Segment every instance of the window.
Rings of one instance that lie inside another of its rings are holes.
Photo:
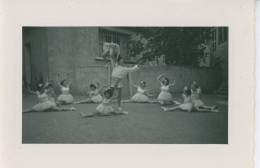
[[[122,33],[119,33],[115,32],[99,29],[99,50],[100,56],[103,52],[103,46],[104,42],[107,42],[112,43],[110,42],[117,43],[120,47],[120,53],[123,58],[126,58],[127,56],[127,48],[129,37],[130,36]]]
[[[228,27],[219,27],[218,30],[218,44],[223,44],[221,43],[227,42],[228,38]]]
[[[214,53],[216,50],[216,30],[215,28],[212,32],[212,38],[213,36],[212,45],[212,49]]]

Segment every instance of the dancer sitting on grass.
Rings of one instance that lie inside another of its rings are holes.
[[[113,96],[114,90],[117,89],[118,89],[117,99],[118,101],[118,110],[122,110],[121,105],[121,91],[123,86],[121,82],[122,78],[126,77],[129,72],[133,72],[139,69],[138,65],[142,63],[142,61],[139,61],[138,64],[130,68],[122,66],[121,64],[124,62],[120,55],[120,48],[118,44],[112,43],[104,43],[102,56],[103,56],[105,60],[110,60],[110,61],[112,68],[112,83],[110,88],[112,96]]]
[[[135,85],[132,85],[137,88],[137,93],[134,94],[134,96],[132,96],[130,100],[123,100],[122,103],[132,103],[130,102],[135,103],[155,103],[159,101],[152,101],[148,98],[156,95],[149,94],[146,89],[146,82],[142,81],[141,81],[139,86]]]
[[[24,112],[35,112],[52,111],[74,111],[77,109],[73,107],[69,108],[63,108],[57,107],[56,103],[54,101],[53,103],[53,98],[52,100],[47,92],[49,91],[46,89],[45,89],[43,84],[40,84],[38,90],[39,91],[34,92],[29,90],[28,92],[32,94],[38,95],[37,96],[39,100],[39,103],[38,103],[31,108],[23,111]]]
[[[174,83],[170,84],[169,83],[169,79],[165,77],[165,74],[161,74],[161,75],[157,77],[157,80],[159,80],[161,84],[161,91],[157,98],[160,104],[163,105],[179,104],[181,104],[176,101],[174,101],[172,96],[170,92],[169,91],[169,87],[174,86],[175,84],[175,80]]]
[[[55,105],[59,105],[59,103],[57,99],[57,97],[54,91],[53,86],[51,83],[46,83],[44,87],[45,87],[45,91],[44,92],[49,96],[49,100],[55,103],[57,104]]]
[[[99,86],[101,85],[97,82],[95,82],[96,84],[91,83],[89,86],[89,87],[91,91],[87,93],[88,98],[85,100],[80,101],[78,102],[74,102],[74,104],[80,104],[95,103],[101,103],[102,101],[102,96],[100,95],[100,91],[106,86],[103,86],[99,91]]]
[[[163,110],[166,111],[173,111],[177,109],[179,109],[185,111],[191,112],[192,110],[193,104],[191,98],[191,91],[188,87],[184,87],[182,96],[183,100],[183,103],[182,104],[175,107],[168,107],[170,108],[164,107],[162,105]]]
[[[57,83],[61,90],[62,94],[58,97],[58,101],[62,104],[69,104],[73,103],[74,99],[74,98],[69,92],[69,88],[71,83],[71,79],[68,73],[67,75],[69,80],[68,83],[66,79],[62,80],[59,84],[59,73],[57,76]]]
[[[124,115],[129,114],[125,111],[115,111],[111,105],[112,101],[112,91],[109,87],[108,89],[106,89],[102,95],[103,97],[102,103],[98,105],[95,112],[89,114],[79,113],[83,118],[89,117],[102,116],[107,116],[120,115]]]
[[[194,110],[200,112],[219,112],[216,108],[218,107],[216,106],[208,106],[203,103],[200,98],[201,94],[201,89],[197,84],[195,81],[193,83],[192,81],[190,88],[191,86],[191,99],[194,106]]]

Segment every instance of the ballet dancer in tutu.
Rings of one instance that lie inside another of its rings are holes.
[[[125,111],[115,111],[111,105],[112,101],[112,91],[109,87],[108,89],[106,89],[102,95],[103,97],[102,103],[98,105],[95,112],[94,113],[86,114],[80,112],[79,114],[84,118],[88,117],[103,116],[107,116],[120,115],[124,115],[129,114]]]
[[[100,93],[100,91],[106,86],[103,86],[100,90],[98,89],[100,85],[98,82],[96,82],[94,83],[96,84],[92,83],[89,85],[90,91],[87,95],[89,97],[85,100],[83,100],[78,102],[74,102],[74,104],[80,104],[95,103],[101,103],[102,101],[102,97]]]
[[[174,101],[172,96],[170,92],[169,93],[169,89],[170,87],[175,85],[175,80],[174,83],[170,84],[169,83],[169,79],[165,77],[165,74],[161,74],[161,75],[157,77],[157,80],[159,80],[161,84],[161,91],[157,98],[160,104],[163,105],[179,104],[181,104],[176,101]]]
[[[122,103],[154,103],[159,101],[152,101],[148,98],[156,95],[149,94],[146,89],[146,82],[142,81],[141,81],[139,86],[135,85],[133,85],[136,89],[137,87],[137,93],[134,94],[134,96],[132,96],[130,100],[123,100]]]
[[[35,112],[52,111],[74,111],[77,109],[73,107],[69,108],[63,108],[57,107],[56,103],[51,99],[47,92],[48,92],[47,89],[45,89],[43,84],[40,84],[38,90],[39,91],[34,92],[29,90],[29,93],[37,95],[38,99],[39,99],[39,103],[38,103],[31,108],[23,111],[24,112]]]
[[[124,78],[128,73],[136,71],[139,69],[138,65],[142,63],[143,60],[140,60],[137,65],[134,66],[130,68],[120,65],[124,62],[120,55],[120,48],[118,44],[112,43],[104,43],[103,48],[103,52],[102,56],[103,56],[105,60],[110,60],[110,61],[112,68],[112,83],[110,89],[113,97],[114,90],[117,89],[118,91],[117,97],[118,103],[118,109],[121,110],[122,110],[121,105],[121,91],[123,86],[121,82],[122,78]]]
[[[208,106],[203,103],[200,98],[201,94],[201,89],[197,84],[195,81],[193,82],[192,82],[190,86],[191,88],[191,99],[194,106],[194,110],[200,112],[219,112],[216,108],[218,107],[216,106]]]
[[[69,92],[69,88],[71,83],[71,79],[68,73],[67,75],[69,80],[68,83],[66,79],[62,80],[59,84],[59,73],[57,76],[57,83],[59,86],[61,90],[62,94],[57,98],[61,105],[62,104],[69,104],[73,103],[74,99],[74,98]]]
[[[166,111],[173,111],[177,109],[182,109],[180,110],[191,112],[193,107],[193,104],[191,98],[191,91],[188,87],[184,87],[182,96],[183,100],[183,103],[182,104],[175,107],[168,107],[170,108],[164,107],[162,105],[163,110]]]

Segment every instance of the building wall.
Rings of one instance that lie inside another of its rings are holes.
[[[50,27],[47,32],[48,36],[48,44],[49,66],[49,77],[56,80],[56,77],[59,72],[60,76],[60,81],[65,78],[67,73],[69,73],[72,79],[71,92],[73,93],[77,93],[81,90],[78,89],[82,83],[78,83],[79,75],[83,78],[90,78],[86,73],[85,77],[83,74],[77,74],[76,68],[85,68],[89,66],[100,65],[105,65],[104,61],[98,61],[94,59],[99,55],[98,40],[98,29],[94,27],[79,27],[75,28],[69,27]]]
[[[167,78],[169,78],[170,82],[176,81],[176,84],[172,87],[171,88],[171,92],[182,92],[183,87],[185,86],[189,86],[190,82],[195,81],[199,84],[204,92],[214,91],[217,87],[217,81],[216,83],[218,73],[218,69],[212,68],[195,68],[191,67],[171,66],[142,66],[139,71],[135,72],[130,75],[131,83],[134,84],[139,84],[140,81],[145,81],[147,84],[147,88],[149,92],[154,93],[159,93],[160,91],[160,84],[156,79],[160,74],[165,73]],[[133,87],[132,90],[132,94],[137,91]]]
[[[36,79],[34,78],[40,73],[44,74],[42,75],[44,76],[48,76],[48,54],[47,33],[47,29],[43,27],[33,28],[35,27],[24,27],[23,30],[23,71],[30,70],[31,72],[32,79]],[[28,83],[29,82],[30,84],[30,81],[27,76]]]

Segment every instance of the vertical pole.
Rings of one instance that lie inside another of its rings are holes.
[[[132,73],[129,73],[128,77],[129,75],[129,81],[128,79],[129,83],[129,86],[130,98],[133,94],[133,89],[132,88],[133,82],[132,78],[133,80],[132,75]]]

